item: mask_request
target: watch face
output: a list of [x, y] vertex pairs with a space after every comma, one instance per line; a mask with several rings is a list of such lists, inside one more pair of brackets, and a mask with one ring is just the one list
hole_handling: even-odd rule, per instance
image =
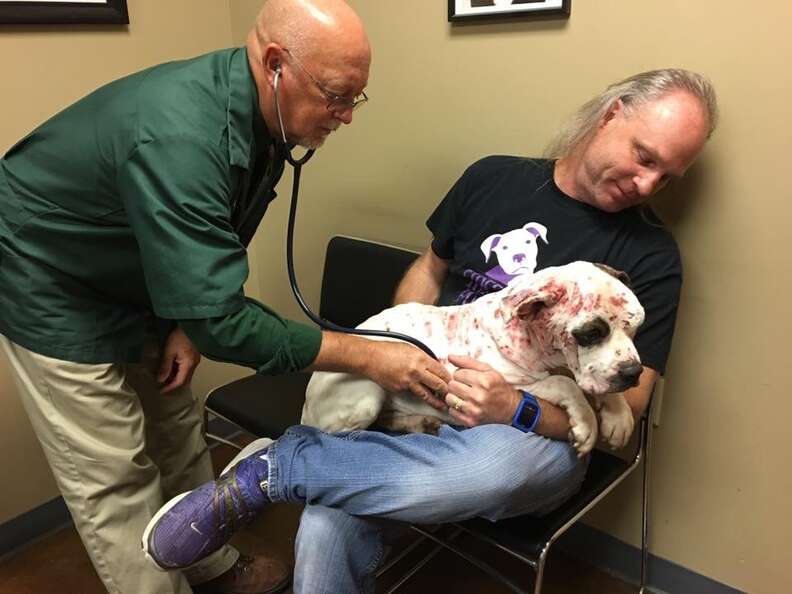
[[530, 429], [533, 425], [538, 413], [538, 406], [531, 401], [525, 400], [521, 411], [518, 418], [519, 423], [524, 427]]

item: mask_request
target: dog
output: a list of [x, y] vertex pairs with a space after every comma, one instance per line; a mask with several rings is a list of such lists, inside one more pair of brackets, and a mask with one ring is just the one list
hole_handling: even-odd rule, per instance
[[[637, 384], [643, 367], [632, 339], [644, 319], [644, 311], [637, 298], [612, 268], [581, 261], [562, 266], [545, 268], [535, 273], [518, 277], [508, 286], [466, 305], [441, 307], [412, 303], [397, 305], [370, 318], [358, 327], [399, 332], [411, 335], [427, 344], [452, 373], [456, 368], [447, 361], [449, 354], [465, 355], [491, 366], [511, 384], [564, 409], [570, 420], [570, 440], [581, 457], [591, 451], [598, 438], [597, 416], [584, 395], [590, 395], [599, 411], [601, 433], [614, 449], [625, 445], [633, 429], [633, 415], [621, 392]], [[381, 387], [366, 378], [338, 372], [316, 372], [308, 384], [301, 422], [331, 432], [364, 429], [375, 423], [390, 430], [435, 433], [441, 424], [456, 422], [447, 412], [436, 410], [409, 392], [387, 394]], [[564, 367], [575, 377], [551, 374], [552, 370]]]

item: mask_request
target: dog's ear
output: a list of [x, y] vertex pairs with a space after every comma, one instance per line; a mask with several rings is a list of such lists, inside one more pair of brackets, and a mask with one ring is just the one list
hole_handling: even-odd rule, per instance
[[516, 316], [523, 321], [531, 321], [537, 318], [539, 314], [542, 310], [550, 305], [541, 299], [537, 298], [534, 298], [523, 301], [516, 309]]
[[565, 298], [567, 294], [566, 288], [561, 284], [555, 281], [551, 281], [536, 289], [528, 289], [517, 292], [508, 298], [509, 303], [515, 308], [515, 315], [522, 320], [529, 321], [535, 319], [543, 309], [551, 307], [557, 304]]
[[608, 274], [614, 277], [621, 282], [626, 286], [632, 290], [631, 279], [627, 273], [613, 268], [605, 264], [599, 263], [594, 263], [594, 266], [602, 270]]

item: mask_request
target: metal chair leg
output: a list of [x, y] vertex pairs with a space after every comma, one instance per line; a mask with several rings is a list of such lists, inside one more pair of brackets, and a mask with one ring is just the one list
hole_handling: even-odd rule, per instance
[[[209, 427], [209, 417], [210, 413], [216, 417], [225, 421], [237, 427], [242, 432], [246, 432], [241, 426], [234, 422], [213, 411], [211, 411], [206, 407], [204, 407], [203, 419], [204, 429], [204, 435], [205, 439], [230, 446], [238, 451], [242, 451], [243, 447], [232, 441], [223, 437], [210, 432]], [[231, 437], [235, 436], [240, 432], [235, 432]]]
[[647, 581], [649, 545], [648, 509], [649, 505], [651, 445], [652, 419], [648, 419], [646, 434], [646, 441], [644, 449], [643, 472], [642, 499], [642, 527], [641, 550], [641, 573], [639, 594], [644, 594], [648, 592], [647, 587]]
[[242, 451], [243, 447], [235, 443], [220, 436], [208, 432], [205, 433], [205, 437], [210, 440], [226, 445], [238, 451]]
[[542, 551], [537, 561], [537, 564], [535, 569], [536, 573], [534, 588], [534, 594], [541, 594], [543, 582], [544, 569], [547, 555], [549, 549], [549, 545], [546, 545]]

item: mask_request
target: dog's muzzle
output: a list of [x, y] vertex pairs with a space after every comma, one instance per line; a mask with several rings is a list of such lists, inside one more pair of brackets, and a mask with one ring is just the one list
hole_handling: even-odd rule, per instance
[[616, 375], [610, 380], [612, 392], [620, 392], [632, 387], [638, 385], [643, 368], [640, 362], [634, 361], [627, 361], [619, 363]]

